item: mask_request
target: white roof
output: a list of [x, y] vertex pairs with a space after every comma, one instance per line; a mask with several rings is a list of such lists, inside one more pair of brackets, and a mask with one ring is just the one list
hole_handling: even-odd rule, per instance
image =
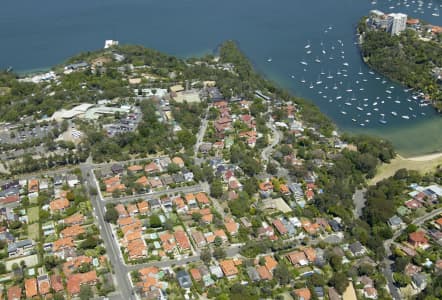
[[87, 110], [94, 106], [96, 104], [84, 103], [83, 103], [69, 110], [67, 110], [63, 109], [55, 112], [51, 118], [52, 119], [69, 119], [74, 117], [80, 114], [84, 114]]
[[428, 186], [427, 189], [430, 190], [439, 196], [442, 196], [442, 187], [441, 187], [438, 185], [430, 185], [432, 186]]

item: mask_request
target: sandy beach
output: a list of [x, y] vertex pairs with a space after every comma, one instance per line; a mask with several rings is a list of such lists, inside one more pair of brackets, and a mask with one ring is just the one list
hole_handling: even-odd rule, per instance
[[434, 171], [438, 166], [442, 166], [442, 153], [433, 153], [433, 154], [411, 157], [407, 158], [399, 155], [388, 164], [382, 164], [378, 169], [376, 176], [368, 182], [371, 185], [375, 184], [378, 182], [395, 174], [397, 170], [404, 168], [410, 170], [415, 170], [421, 173], [425, 173], [430, 171]]
[[442, 157], [442, 152], [438, 152], [440, 153], [436, 153], [419, 156], [411, 157], [403, 157], [399, 155], [397, 156], [400, 158], [404, 160], [415, 161], [428, 161], [436, 159]]

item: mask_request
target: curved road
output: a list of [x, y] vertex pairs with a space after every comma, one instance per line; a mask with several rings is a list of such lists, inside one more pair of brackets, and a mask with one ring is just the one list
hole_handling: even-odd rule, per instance
[[261, 157], [263, 161], [268, 162], [270, 155], [274, 147], [278, 144], [279, 144], [282, 137], [280, 131], [276, 129], [273, 123], [274, 122], [267, 122], [267, 127], [271, 129], [273, 134], [273, 139], [272, 143], [265, 148], [264, 149], [261, 154]]

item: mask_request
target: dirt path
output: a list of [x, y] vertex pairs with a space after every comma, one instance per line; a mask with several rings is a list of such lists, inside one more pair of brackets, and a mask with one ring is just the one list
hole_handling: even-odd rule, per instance
[[388, 164], [382, 164], [378, 169], [376, 176], [368, 182], [371, 186], [384, 179], [394, 175], [396, 171], [402, 168], [405, 168], [409, 170], [415, 170], [421, 173], [425, 173], [434, 170], [437, 166], [442, 165], [442, 153], [435, 153], [435, 154], [406, 158], [399, 155]]

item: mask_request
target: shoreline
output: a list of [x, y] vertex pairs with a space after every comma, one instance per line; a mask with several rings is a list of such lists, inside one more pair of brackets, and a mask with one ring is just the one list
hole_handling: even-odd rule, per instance
[[399, 169], [415, 170], [422, 174], [433, 171], [442, 165], [442, 152], [433, 153], [425, 155], [409, 157], [408, 158], [404, 157], [399, 154], [387, 164], [384, 163], [379, 166], [376, 175], [371, 179], [368, 182], [369, 185], [373, 185], [382, 180], [394, 175]]
[[437, 159], [441, 157], [442, 157], [442, 152], [435, 152], [437, 153], [433, 153], [415, 156], [408, 157], [402, 156], [404, 155], [397, 154], [397, 158], [403, 160], [414, 161], [418, 162], [429, 161]]

